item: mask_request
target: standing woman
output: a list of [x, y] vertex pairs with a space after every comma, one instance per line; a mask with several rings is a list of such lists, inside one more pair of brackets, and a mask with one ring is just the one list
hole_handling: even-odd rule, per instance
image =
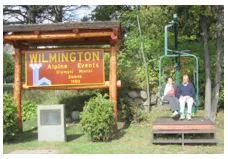
[[171, 77], [167, 77], [167, 84], [165, 84], [163, 85], [161, 90], [160, 91], [161, 97], [162, 95], [162, 100], [167, 101], [168, 101], [170, 106], [173, 113], [171, 117], [177, 117], [178, 115], [178, 108], [179, 102], [177, 97], [176, 96], [177, 87], [173, 82]]

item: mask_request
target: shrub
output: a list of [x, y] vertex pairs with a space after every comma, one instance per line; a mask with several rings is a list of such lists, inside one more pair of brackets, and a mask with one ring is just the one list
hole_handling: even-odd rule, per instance
[[72, 110], [73, 111], [80, 111], [80, 113], [83, 109], [83, 105], [84, 106], [86, 101], [89, 101], [89, 99], [96, 95], [92, 92], [88, 92], [90, 93], [83, 91], [72, 91], [70, 92], [62, 92], [62, 93], [58, 95], [58, 103], [65, 104], [66, 110], [66, 115], [67, 117], [71, 117]]
[[110, 139], [112, 126], [114, 123], [113, 108], [113, 104], [108, 98], [107, 100], [108, 95], [106, 94], [105, 93], [103, 97], [100, 93], [96, 93], [96, 97], [92, 97], [88, 102], [86, 102], [82, 112], [80, 114], [80, 123], [84, 132], [88, 135], [89, 139], [93, 141], [107, 141]]
[[145, 110], [143, 110], [139, 108], [137, 108], [135, 112], [134, 121], [138, 123], [144, 121], [146, 121], [148, 119], [148, 115], [146, 114]]
[[24, 101], [28, 101], [31, 100], [36, 103], [43, 104], [44, 104], [45, 101], [48, 101], [53, 102], [51, 101], [55, 95], [53, 90], [44, 90], [46, 91], [42, 90], [23, 90], [22, 97]]
[[14, 104], [13, 97], [10, 95], [6, 93], [4, 93], [3, 98], [3, 140], [6, 141], [10, 140], [13, 137], [17, 131], [17, 125], [15, 116], [16, 108]]
[[145, 121], [149, 118], [145, 111], [146, 110], [144, 110], [138, 106], [133, 102], [127, 101], [129, 100], [125, 98], [121, 98], [119, 101], [118, 105], [120, 109], [121, 114], [119, 118], [117, 118], [123, 120], [128, 123], [129, 123], [133, 121], [134, 122], [139, 123], [143, 121]]
[[29, 100], [25, 101], [22, 103], [22, 120], [25, 121], [32, 120], [36, 119], [37, 115], [36, 110], [37, 107], [35, 103]]
[[137, 107], [135, 103], [133, 102], [131, 102], [124, 98], [120, 98], [118, 105], [120, 109], [121, 114], [120, 119], [124, 120], [124, 121], [129, 123], [130, 122], [134, 120], [134, 116], [136, 111], [136, 107]]

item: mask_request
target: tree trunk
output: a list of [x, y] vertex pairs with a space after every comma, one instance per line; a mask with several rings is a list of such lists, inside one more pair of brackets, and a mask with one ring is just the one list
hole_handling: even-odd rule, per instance
[[28, 21], [27, 22], [28, 24], [32, 24], [36, 23], [36, 18], [34, 8], [34, 6], [32, 6], [28, 5], [27, 8], [27, 15]]
[[208, 35], [207, 20], [205, 16], [201, 16], [203, 17], [200, 20], [200, 24], [203, 36], [202, 34], [202, 36], [204, 47], [204, 60], [205, 78], [205, 94], [204, 111], [204, 116], [210, 117], [211, 109], [211, 85], [210, 68], [210, 59], [208, 45]]
[[221, 70], [222, 54], [222, 28], [223, 30], [222, 23], [222, 6], [218, 6], [218, 13], [217, 36], [217, 49], [216, 64], [216, 68], [215, 83], [213, 91], [212, 101], [211, 112], [210, 119], [213, 121], [215, 121], [217, 112], [217, 106], [219, 99], [219, 94], [220, 84], [222, 69]]
[[55, 23], [62, 22], [63, 16], [63, 6], [59, 5], [55, 5], [53, 6], [54, 8], [54, 16], [55, 20], [54, 21]]
[[138, 26], [140, 37], [140, 44], [141, 52], [143, 60], [143, 62], [145, 69], [146, 78], [147, 92], [147, 106], [148, 106], [146, 111], [147, 111], [148, 114], [150, 110], [150, 103], [151, 101], [150, 96], [149, 81], [149, 77], [147, 64], [144, 54], [143, 44], [142, 37], [141, 28], [139, 20], [139, 17], [137, 13], [137, 20]]

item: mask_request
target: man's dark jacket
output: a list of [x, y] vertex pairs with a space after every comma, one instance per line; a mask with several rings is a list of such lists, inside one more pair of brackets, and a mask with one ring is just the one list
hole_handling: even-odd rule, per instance
[[190, 81], [187, 86], [184, 86], [182, 82], [179, 86], [178, 84], [177, 93], [178, 94], [176, 94], [178, 98], [181, 96], [189, 96], [193, 98], [194, 100], [195, 98], [195, 90], [194, 86]]

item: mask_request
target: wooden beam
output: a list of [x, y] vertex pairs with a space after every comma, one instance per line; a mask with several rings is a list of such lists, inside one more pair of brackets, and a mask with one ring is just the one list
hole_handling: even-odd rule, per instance
[[83, 46], [90, 45], [108, 45], [110, 44], [110, 40], [106, 40], [104, 41], [86, 41], [72, 42], [74, 41], [70, 42], [58, 42], [60, 41], [56, 42], [47, 42], [31, 43], [33, 42], [29, 43], [29, 46], [68, 46], [83, 45]]
[[21, 79], [22, 71], [22, 61], [21, 50], [17, 48], [16, 50], [15, 48], [15, 63], [14, 84], [15, 84], [14, 91], [14, 102], [16, 106], [16, 116], [18, 129], [20, 133], [21, 133], [23, 129], [22, 128], [22, 114], [21, 116], [22, 111], [21, 106], [21, 95], [22, 89], [21, 87], [22, 83]]
[[13, 45], [14, 44], [13, 41], [8, 40], [4, 39], [3, 42], [3, 44], [8, 44]]
[[46, 39], [41, 41], [35, 40], [28, 40], [21, 42], [24, 44], [31, 46], [60, 46], [73, 45], [71, 46], [80, 45], [95, 45], [106, 44], [110, 44], [110, 37], [98, 37], [94, 38], [87, 38], [75, 39], [77, 38], [71, 39]]
[[[108, 29], [84, 29], [80, 28], [79, 30], [79, 28], [70, 28], [72, 29], [64, 30], [54, 30], [56, 31], [52, 30], [53, 31], [49, 30], [43, 31], [39, 30], [40, 34], [60, 34], [71, 33], [75, 33], [75, 30], [77, 33], [77, 29], [78, 29], [79, 32], [82, 33], [99, 32], [112, 32], [113, 30], [112, 28]], [[34, 31], [27, 31], [23, 32], [13, 32], [14, 35], [29, 35], [34, 34]], [[5, 33], [4, 35], [6, 35]]]
[[80, 33], [79, 32], [79, 29], [75, 28], [71, 30], [73, 31], [72, 32], [76, 34]]
[[80, 38], [97, 37], [111, 37], [112, 33], [113, 32], [91, 32], [89, 33], [76, 33], [78, 34], [73, 33], [57, 34], [47, 34], [33, 35], [35, 34], [27, 35], [4, 35], [4, 40], [38, 40], [55, 39], [63, 39]]
[[116, 134], [118, 127], [117, 123], [118, 123], [117, 115], [118, 111], [117, 106], [117, 81], [116, 83], [117, 79], [117, 50], [116, 46], [111, 45], [110, 60], [110, 84], [109, 89], [110, 95], [109, 93], [110, 99], [113, 103], [114, 102], [113, 109], [114, 119], [114, 123], [113, 130]]
[[34, 31], [35, 36], [36, 35], [40, 35], [40, 31]]
[[[104, 51], [104, 53], [110, 53], [110, 48], [46, 48], [44, 49], [33, 49], [21, 50], [22, 57], [23, 56], [24, 56], [26, 52], [32, 52], [34, 53], [42, 51], [53, 51], [68, 50], [73, 50], [77, 49], [81, 50], [96, 49], [103, 49]], [[13, 51], [11, 55], [14, 56], [15, 56], [15, 51]]]
[[113, 31], [111, 35], [112, 40], [117, 40], [119, 38], [118, 35], [118, 28], [113, 28]]
[[32, 49], [22, 50], [22, 53], [29, 52], [34, 52], [34, 53], [42, 51], [53, 51], [68, 50], [77, 50], [75, 49], [82, 50], [97, 49], [103, 49], [105, 53], [106, 52], [110, 52], [110, 48], [45, 48], [43, 49]]
[[14, 50], [11, 54], [11, 55], [15, 57], [15, 52]]
[[[105, 81], [105, 84], [101, 85], [85, 86], [45, 86], [47, 87], [43, 86], [31, 87], [27, 87], [26, 84], [21, 85], [23, 89], [33, 89], [48, 90], [76, 90], [91, 89], [102, 89], [109, 88], [110, 84], [110, 81]], [[119, 79], [116, 84], [118, 86], [116, 87], [121, 87], [121, 82]]]
[[20, 42], [22, 41], [18, 42], [20, 41], [13, 41], [13, 47], [16, 48], [20, 48], [20, 52], [22, 49], [28, 49], [28, 46], [25, 45]]

